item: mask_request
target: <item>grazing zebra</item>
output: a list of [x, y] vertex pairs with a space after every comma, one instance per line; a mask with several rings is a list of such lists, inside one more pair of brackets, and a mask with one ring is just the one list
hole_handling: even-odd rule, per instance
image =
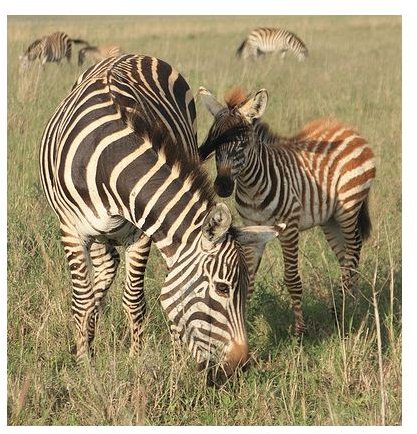
[[72, 50], [72, 43], [79, 44], [88, 44], [87, 42], [81, 39], [71, 39], [65, 32], [56, 32], [49, 35], [44, 36], [40, 39], [36, 40], [30, 45], [22, 56], [20, 56], [21, 66], [24, 69], [28, 67], [29, 63], [39, 59], [42, 66], [47, 62], [55, 62], [59, 63], [65, 56], [70, 63]]
[[49, 203], [58, 216], [63, 244], [69, 265], [72, 282], [72, 311], [77, 331], [76, 348], [77, 360], [87, 355], [94, 336], [99, 307], [115, 276], [119, 259], [116, 246], [126, 246], [126, 281], [122, 301], [131, 329], [131, 355], [138, 352], [145, 307], [143, 288], [144, 274], [151, 243], [155, 242], [169, 270], [159, 297], [175, 338], [183, 340], [201, 367], [215, 356], [228, 374], [249, 358], [244, 318], [246, 295], [250, 269], [242, 251], [247, 243], [263, 243], [277, 235], [281, 227], [244, 228], [238, 229], [231, 225], [231, 214], [226, 206], [213, 200], [214, 192], [199, 162], [196, 134], [194, 97], [184, 78], [167, 63], [152, 57], [131, 55], [105, 59], [84, 72], [50, 119], [42, 136], [40, 152], [40, 170], [41, 182]]
[[83, 48], [79, 50], [78, 59], [78, 64], [80, 67], [84, 63], [86, 58], [90, 60], [91, 62], [96, 63], [105, 59], [109, 57], [114, 57], [119, 56], [124, 54], [122, 48], [116, 45], [107, 45], [105, 46], [88, 46]]
[[[284, 138], [272, 133], [267, 125], [259, 119], [267, 106], [267, 92], [263, 89], [250, 99], [242, 90], [237, 89], [229, 96], [226, 108], [206, 89], [199, 88], [203, 103], [215, 118], [204, 144], [198, 149], [203, 160], [215, 151], [217, 170], [215, 190], [222, 197], [231, 196], [236, 182], [236, 208], [245, 224], [271, 225], [279, 220], [287, 225], [280, 238], [285, 268], [284, 279], [290, 293], [295, 317], [295, 332], [298, 336], [305, 330], [301, 305], [302, 285], [298, 270], [298, 246], [299, 232], [320, 224], [330, 246], [336, 255], [341, 268], [342, 294], [353, 289], [362, 243], [370, 234], [371, 224], [368, 209], [367, 197], [376, 172], [373, 153], [365, 139], [352, 129], [335, 120], [329, 119], [318, 119], [307, 124], [301, 132], [292, 138]], [[257, 270], [263, 251], [262, 246], [255, 253]]]
[[283, 60], [288, 50], [289, 51], [293, 52], [298, 61], [304, 61], [308, 56], [308, 50], [302, 40], [293, 33], [285, 29], [273, 28], [257, 28], [252, 31], [249, 34], [237, 50], [236, 55], [246, 60], [247, 58], [254, 60], [267, 53], [274, 52], [279, 52], [281, 56]]

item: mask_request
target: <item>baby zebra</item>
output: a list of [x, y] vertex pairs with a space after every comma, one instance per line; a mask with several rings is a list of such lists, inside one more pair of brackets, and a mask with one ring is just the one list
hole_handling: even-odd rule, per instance
[[[341, 269], [341, 292], [350, 292], [353, 288], [363, 240], [368, 237], [371, 227], [367, 201], [369, 190], [376, 173], [374, 155], [366, 140], [351, 128], [333, 119], [318, 119], [307, 124], [300, 133], [291, 138], [285, 138], [272, 133], [267, 125], [259, 119], [266, 108], [268, 96], [266, 90], [260, 89], [252, 99], [240, 90], [235, 90], [227, 100], [227, 107], [220, 104], [211, 93], [200, 87], [200, 94], [204, 105], [214, 117], [214, 122], [205, 141], [199, 150], [201, 159], [207, 159], [211, 153], [216, 152], [217, 177], [215, 181], [215, 190], [222, 197], [231, 196], [236, 182], [236, 208], [245, 224], [258, 225], [271, 225], [278, 221], [287, 224], [280, 238], [285, 268], [284, 279], [290, 293], [295, 319], [295, 332], [298, 336], [305, 330], [301, 305], [302, 285], [298, 269], [298, 248], [299, 232], [320, 225], [330, 246], [336, 255]], [[262, 247], [254, 252], [258, 268], [263, 251]]]
[[42, 66], [47, 62], [55, 62], [59, 63], [65, 57], [70, 63], [72, 51], [72, 43], [79, 44], [88, 44], [87, 42], [81, 39], [71, 39], [65, 32], [56, 32], [49, 35], [44, 36], [40, 39], [36, 40], [30, 45], [22, 56], [20, 56], [21, 66], [22, 69], [26, 69], [29, 65], [29, 63], [38, 59]]
[[245, 39], [237, 50], [236, 55], [244, 59], [244, 60], [249, 59], [255, 60], [266, 53], [277, 52], [281, 54], [281, 59], [283, 60], [287, 52], [291, 50], [299, 61], [304, 61], [308, 56], [308, 52], [307, 48], [301, 39], [293, 33], [285, 29], [273, 28], [257, 28], [250, 32], [247, 38]]
[[122, 55], [124, 53], [120, 46], [114, 45], [106, 45], [104, 46], [88, 46], [83, 48], [79, 51], [78, 58], [78, 65], [82, 66], [86, 59], [89, 59], [92, 63], [96, 63], [110, 57], [114, 57]]

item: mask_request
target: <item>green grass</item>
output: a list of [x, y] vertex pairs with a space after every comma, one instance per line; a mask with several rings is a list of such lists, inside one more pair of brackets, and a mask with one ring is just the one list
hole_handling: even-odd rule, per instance
[[[8, 395], [7, 412], [9, 425], [364, 425], [401, 425], [401, 19], [397, 17], [331, 17], [309, 16], [254, 17], [8, 17]], [[137, 360], [129, 359], [127, 326], [121, 306], [123, 267], [106, 300], [96, 340], [96, 358], [92, 366], [76, 367], [70, 353], [74, 334], [70, 314], [70, 283], [55, 216], [49, 208], [39, 184], [37, 159], [40, 136], [48, 120], [79, 74], [75, 51], [72, 65], [46, 65], [44, 72], [33, 71], [23, 78], [18, 75], [18, 56], [36, 37], [59, 29], [94, 43], [118, 43], [127, 51], [153, 55], [169, 62], [183, 74], [195, 92], [201, 84], [220, 96], [236, 84], [252, 91], [267, 88], [270, 98], [265, 118], [277, 132], [287, 135], [295, 134], [307, 121], [319, 116], [334, 116], [355, 127], [370, 141], [376, 155], [377, 175], [369, 201], [374, 230], [362, 253], [359, 303], [347, 311], [346, 330], [337, 329], [329, 311], [337, 287], [338, 267], [319, 230], [303, 232], [300, 244], [300, 266], [304, 287], [304, 308], [308, 331], [301, 345], [291, 337], [292, 314], [284, 285], [280, 246], [276, 241], [268, 246], [257, 277], [256, 291], [248, 306], [247, 323], [253, 367], [220, 389], [207, 387], [202, 374], [196, 373], [194, 361], [180, 348], [173, 348], [158, 298], [165, 272], [159, 252], [153, 249], [145, 277], [148, 308], [142, 351]], [[289, 56], [284, 64], [272, 56], [246, 67], [234, 57], [234, 51], [248, 31], [257, 25], [279, 25], [294, 31], [306, 42], [312, 57], [302, 65]], [[198, 100], [197, 109], [200, 143], [212, 121]]]

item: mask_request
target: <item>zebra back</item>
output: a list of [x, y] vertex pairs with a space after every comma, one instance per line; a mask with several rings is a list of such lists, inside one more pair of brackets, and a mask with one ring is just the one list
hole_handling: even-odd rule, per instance
[[173, 140], [181, 146], [186, 154], [190, 154], [194, 158], [198, 160], [196, 115], [195, 102], [191, 90], [183, 77], [167, 63], [161, 60], [146, 56], [128, 54], [119, 57], [106, 59], [97, 64], [90, 67], [80, 76], [72, 88], [74, 89], [81, 84], [85, 86], [85, 82], [106, 76], [108, 80], [110, 89], [119, 100], [120, 105], [130, 110], [138, 110], [138, 101], [157, 117], [163, 121]]

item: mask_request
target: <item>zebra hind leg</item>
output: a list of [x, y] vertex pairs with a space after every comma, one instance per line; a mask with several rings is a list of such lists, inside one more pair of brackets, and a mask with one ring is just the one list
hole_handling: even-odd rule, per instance
[[87, 357], [89, 352], [88, 335], [88, 326], [95, 307], [94, 293], [90, 278], [89, 263], [90, 258], [89, 253], [89, 249], [84, 240], [81, 240], [78, 234], [74, 229], [62, 224], [61, 227], [61, 238], [62, 242], [69, 266], [72, 284], [72, 297], [71, 308], [76, 330], [76, 342], [74, 351], [77, 362]]
[[357, 273], [362, 245], [362, 240], [357, 227], [357, 211], [346, 213], [340, 212], [335, 218], [330, 228], [327, 226], [325, 233], [329, 243], [336, 255], [339, 262], [341, 273], [339, 292], [340, 300], [337, 304], [338, 310], [336, 318], [344, 324], [343, 318], [345, 317], [346, 307], [352, 302], [356, 302], [358, 273]]
[[284, 279], [290, 294], [292, 303], [292, 307], [295, 319], [295, 325], [294, 332], [297, 337], [300, 337], [305, 331], [301, 299], [302, 297], [302, 284], [298, 268], [298, 243], [299, 235], [298, 228], [293, 227], [292, 229], [287, 227], [285, 231], [281, 236], [280, 240], [282, 248], [284, 264]]
[[123, 296], [123, 306], [128, 319], [131, 337], [130, 355], [138, 354], [140, 345], [140, 339], [142, 332], [142, 324], [146, 310], [146, 303], [144, 295], [144, 276], [151, 245], [151, 240], [143, 234], [137, 241], [129, 246], [126, 250], [126, 281]]
[[115, 277], [120, 260], [117, 250], [112, 246], [106, 244], [92, 243], [90, 250], [90, 255], [94, 273], [94, 283], [93, 287], [94, 297], [94, 309], [89, 319], [87, 330], [88, 336], [88, 341], [91, 355], [93, 355], [92, 344], [96, 330], [98, 318], [103, 299], [111, 285]]
[[350, 213], [345, 218], [339, 220], [341, 233], [343, 234], [345, 247], [344, 254], [341, 264], [341, 281], [342, 291], [346, 294], [355, 297], [357, 294], [357, 283], [358, 275], [357, 271], [359, 265], [360, 255], [362, 247], [362, 240], [357, 225], [357, 213]]
[[[342, 269], [345, 252], [345, 239], [338, 222], [333, 217], [325, 224], [321, 226], [327, 241], [330, 247], [338, 260], [340, 269]], [[340, 323], [340, 322], [344, 316], [345, 303], [344, 302], [345, 298], [342, 283], [342, 278], [341, 278], [338, 290], [338, 294], [334, 294], [330, 308], [330, 309], [334, 316], [336, 321]]]

